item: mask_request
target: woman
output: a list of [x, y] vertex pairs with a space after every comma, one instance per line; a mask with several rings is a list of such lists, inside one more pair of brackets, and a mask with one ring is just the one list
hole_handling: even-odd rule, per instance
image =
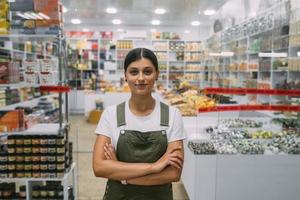
[[183, 140], [185, 136], [181, 115], [178, 110], [154, 99], [151, 94], [155, 81], [159, 75], [157, 58], [151, 50], [143, 48], [137, 48], [130, 51], [127, 55], [124, 62], [125, 78], [131, 91], [131, 96], [129, 100], [120, 104], [115, 106], [111, 106], [104, 110], [95, 132], [98, 134], [94, 147], [93, 162], [94, 176], [108, 178], [105, 194], [103, 199], [108, 200], [117, 200], [122, 199], [135, 200], [169, 200], [173, 199], [172, 190], [172, 182], [179, 181], [183, 165]]

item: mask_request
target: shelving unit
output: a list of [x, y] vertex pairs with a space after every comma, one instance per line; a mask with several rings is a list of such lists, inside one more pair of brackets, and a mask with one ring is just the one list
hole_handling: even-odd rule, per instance
[[[14, 36], [9, 35], [5, 36], [1, 36], [0, 39], [5, 46], [5, 48], [0, 51], [6, 53], [7, 55], [8, 62], [16, 62], [20, 63], [18, 72], [16, 75], [29, 73], [38, 74], [37, 82], [33, 81], [33, 83], [21, 78], [16, 81], [18, 83], [10, 83], [0, 84], [0, 88], [6, 89], [7, 88], [13, 89], [28, 88], [39, 88], [39, 93], [46, 93], [50, 95], [42, 96], [38, 95], [32, 99], [6, 106], [1, 106], [1, 111], [5, 110], [5, 112], [14, 111], [16, 106], [27, 106], [31, 107], [36, 105], [39, 100], [43, 98], [49, 98], [57, 96], [58, 102], [58, 116], [57, 114], [58, 123], [47, 123], [31, 125], [35, 123], [30, 122], [25, 125], [24, 117], [24, 113], [19, 122], [21, 127], [19, 132], [13, 132], [19, 129], [9, 130], [8, 135], [5, 130], [0, 133], [1, 137], [1, 146], [8, 144], [4, 141], [10, 137], [19, 136], [23, 137], [28, 136], [32, 137], [37, 136], [62, 135], [67, 142], [63, 144], [64, 153], [63, 158], [66, 159], [66, 145], [70, 145], [68, 138], [68, 131], [69, 127], [68, 120], [68, 103], [67, 86], [64, 78], [65, 74], [65, 63], [66, 55], [64, 51], [65, 47], [65, 42], [62, 35], [46, 35], [44, 39], [42, 35], [20, 35]], [[67, 168], [64, 168], [63, 175], [54, 174], [48, 170], [43, 169], [45, 174], [39, 178], [28, 178], [33, 171], [26, 171], [28, 175], [25, 175], [25, 166], [23, 172], [18, 174], [7, 169], [6, 177], [2, 177], [6, 174], [1, 171], [1, 177], [0, 182], [6, 182], [25, 183], [26, 187], [26, 199], [32, 199], [32, 186], [43, 183], [47, 181], [55, 181], [60, 182], [63, 187], [63, 196], [64, 200], [69, 200], [68, 191], [68, 186], [71, 185], [74, 187], [73, 195], [76, 200], [77, 190], [75, 163], [68, 163], [71, 165]], [[55, 70], [56, 77], [55, 81], [51, 81], [52, 79], [42, 76], [42, 73], [47, 74], [52, 74], [52, 69]], [[29, 43], [33, 49], [37, 46], [42, 52], [27, 51], [26, 47]], [[44, 46], [50, 43], [52, 46], [53, 52], [50, 54], [46, 52]], [[24, 60], [37, 61], [27, 66]], [[22, 47], [23, 44], [25, 49], [14, 49], [15, 44]], [[58, 62], [47, 63], [50, 57]], [[26, 152], [18, 153], [25, 159]], [[35, 153], [36, 157], [42, 157], [40, 151], [39, 154]], [[58, 163], [55, 156], [55, 163], [52, 163], [52, 167]], [[13, 166], [12, 162], [8, 160], [7, 165]], [[7, 152], [7, 157], [12, 152]], [[10, 47], [13, 51], [7, 51]], [[48, 70], [49, 68], [50, 71], [43, 72], [43, 70]], [[37, 71], [30, 72], [32, 69]], [[65, 96], [61, 94], [65, 92]], [[62, 164], [67, 166], [65, 162]], [[11, 172], [9, 176], [7, 172]], [[56, 178], [52, 177], [59, 176]]]

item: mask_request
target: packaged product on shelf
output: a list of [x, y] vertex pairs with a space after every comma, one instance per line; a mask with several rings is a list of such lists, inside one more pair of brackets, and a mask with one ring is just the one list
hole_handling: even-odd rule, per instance
[[30, 73], [35, 72], [39, 72], [40, 70], [40, 65], [39, 60], [35, 59], [36, 60], [26, 59], [24, 60], [23, 61], [23, 68], [26, 70], [24, 71]]
[[7, 105], [6, 104], [6, 95], [5, 90], [0, 90], [0, 107], [3, 106]]
[[24, 82], [30, 84], [38, 84], [38, 73], [32, 72], [25, 72], [24, 75]]
[[41, 72], [39, 73], [39, 77], [40, 85], [57, 85], [58, 83], [58, 76], [57, 72], [51, 71], [53, 72]]
[[18, 62], [0, 62], [0, 84], [3, 83], [16, 83], [20, 81], [19, 64]]
[[5, 131], [11, 132], [14, 131], [19, 131], [24, 129], [24, 111], [22, 110], [14, 110], [10, 111], [0, 111], [0, 126], [3, 127], [4, 127]]
[[41, 68], [41, 72], [49, 72], [58, 71], [58, 60], [56, 59], [42, 59], [40, 60]]

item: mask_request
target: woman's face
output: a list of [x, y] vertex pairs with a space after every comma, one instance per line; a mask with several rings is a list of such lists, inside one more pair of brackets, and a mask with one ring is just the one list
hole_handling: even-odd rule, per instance
[[146, 58], [142, 58], [142, 59], [132, 62], [128, 67], [126, 72], [125, 73], [125, 79], [127, 79], [128, 84], [132, 93], [132, 94], [141, 95], [146, 95], [150, 94], [154, 85], [155, 81], [158, 77], [158, 72], [150, 60]]

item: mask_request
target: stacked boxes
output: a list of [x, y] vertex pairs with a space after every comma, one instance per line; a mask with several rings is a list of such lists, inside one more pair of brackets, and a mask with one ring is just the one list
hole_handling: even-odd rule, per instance
[[19, 65], [18, 62], [0, 62], [0, 84], [15, 83], [20, 81]]
[[0, 0], [0, 34], [8, 34], [9, 32], [10, 22], [9, 24], [8, 18], [8, 14], [9, 6], [7, 0]]
[[0, 123], [1, 131], [6, 131], [10, 132], [15, 131], [19, 131], [24, 130], [24, 111], [22, 110], [13, 110], [11, 111], [0, 111]]
[[62, 25], [62, 5], [56, 0], [19, 0], [11, 3], [12, 19], [12, 32], [16, 34], [57, 34], [60, 32]]
[[25, 75], [24, 75], [26, 84], [27, 83], [34, 84], [49, 85], [53, 85], [57, 84], [58, 80], [58, 60], [56, 59], [41, 59], [39, 60], [25, 60], [23, 61], [23, 65], [25, 69]]

